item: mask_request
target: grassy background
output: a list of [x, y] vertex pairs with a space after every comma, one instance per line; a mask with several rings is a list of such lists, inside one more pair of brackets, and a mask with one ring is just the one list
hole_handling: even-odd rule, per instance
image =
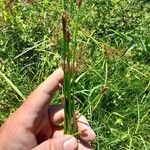
[[[93, 144], [96, 150], [127, 150], [146, 150], [150, 149], [150, 42], [150, 4], [148, 0], [84, 0], [80, 16], [81, 21], [78, 36], [77, 58], [78, 74], [76, 80], [75, 91], [76, 103], [77, 109], [86, 116], [97, 135], [97, 141]], [[8, 115], [14, 111], [23, 102], [23, 98], [27, 96], [31, 91], [47, 77], [60, 65], [62, 54], [62, 48], [61, 14], [62, 10], [61, 1], [50, 1], [46, 0], [40, 1], [36, 1], [30, 0], [29, 2], [11, 1], [6, 3], [2, 0], [0, 2], [0, 81], [0, 123], [2, 123]], [[53, 103], [58, 103], [61, 93], [57, 93], [53, 99]]]

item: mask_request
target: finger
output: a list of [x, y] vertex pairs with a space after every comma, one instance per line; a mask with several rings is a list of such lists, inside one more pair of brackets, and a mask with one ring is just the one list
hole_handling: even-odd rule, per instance
[[[94, 132], [90, 126], [86, 118], [85, 117], [85, 116], [78, 114], [76, 116], [77, 121], [76, 119], [78, 130], [79, 133], [81, 138], [86, 141], [94, 141], [96, 138], [96, 136]], [[49, 114], [51, 123], [54, 125], [56, 125], [61, 124], [64, 120], [64, 110], [62, 105], [58, 105], [56, 106], [51, 106], [49, 110]], [[63, 132], [58, 132], [58, 134], [61, 133]]]
[[63, 126], [53, 126], [53, 137], [58, 137], [64, 135], [64, 130]]
[[[93, 149], [89, 143], [85, 141], [80, 138], [78, 140], [78, 150], [93, 150]], [[55, 131], [53, 135], [54, 138], [62, 136], [64, 133], [63, 129], [59, 127], [57, 127], [54, 129]]]
[[59, 87], [59, 85], [63, 80], [64, 74], [62, 69], [60, 68], [58, 69], [51, 74], [46, 80], [37, 87], [38, 88], [34, 90], [28, 98], [24, 105], [30, 109], [31, 109], [37, 112], [37, 113], [43, 109], [45, 107], [49, 108], [48, 107], [49, 101], [50, 101], [53, 95]]
[[85, 116], [79, 114], [75, 117], [77, 118], [77, 123], [78, 131], [80, 135], [81, 139], [83, 139], [83, 140], [88, 142], [95, 141], [96, 137], [96, 135], [90, 126], [86, 118], [85, 117]]
[[89, 143], [88, 143], [81, 139], [79, 139], [78, 142], [78, 150], [94, 150]]
[[[76, 115], [76, 119], [78, 130], [79, 133], [81, 138], [86, 141], [94, 141], [96, 138], [96, 136], [94, 132], [90, 126], [86, 118], [84, 117], [86, 116], [80, 115], [79, 113], [77, 114]], [[50, 120], [53, 125], [57, 125], [62, 123], [64, 120], [64, 110], [62, 105], [58, 105], [56, 106], [51, 106], [49, 110], [49, 112]], [[55, 129], [56, 133], [54, 132], [55, 135], [59, 135], [63, 133], [61, 129], [61, 132], [60, 129], [57, 133], [57, 129], [56, 131]]]
[[53, 138], [44, 142], [33, 149], [31, 150], [76, 150], [78, 145], [77, 141], [73, 136], [65, 135], [64, 136], [60, 136], [60, 137]]
[[52, 105], [54, 106], [50, 106], [48, 111], [51, 124], [56, 125], [60, 125], [64, 120], [64, 111], [63, 107], [65, 106], [61, 105]]

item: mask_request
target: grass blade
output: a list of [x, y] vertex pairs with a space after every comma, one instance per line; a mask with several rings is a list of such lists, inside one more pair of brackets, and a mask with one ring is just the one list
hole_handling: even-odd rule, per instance
[[15, 91], [22, 99], [25, 99], [25, 97], [21, 92], [13, 83], [7, 76], [0, 71], [0, 74], [5, 80]]

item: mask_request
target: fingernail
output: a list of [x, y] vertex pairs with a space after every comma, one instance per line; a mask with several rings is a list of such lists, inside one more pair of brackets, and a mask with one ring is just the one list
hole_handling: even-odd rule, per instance
[[64, 150], [76, 150], [77, 148], [77, 141], [74, 137], [70, 137], [69, 139], [64, 142]]

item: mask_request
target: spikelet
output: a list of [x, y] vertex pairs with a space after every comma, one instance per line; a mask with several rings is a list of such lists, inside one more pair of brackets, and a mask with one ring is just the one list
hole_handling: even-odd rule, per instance
[[82, 4], [82, 0], [77, 0], [77, 4], [79, 8], [80, 8]]

